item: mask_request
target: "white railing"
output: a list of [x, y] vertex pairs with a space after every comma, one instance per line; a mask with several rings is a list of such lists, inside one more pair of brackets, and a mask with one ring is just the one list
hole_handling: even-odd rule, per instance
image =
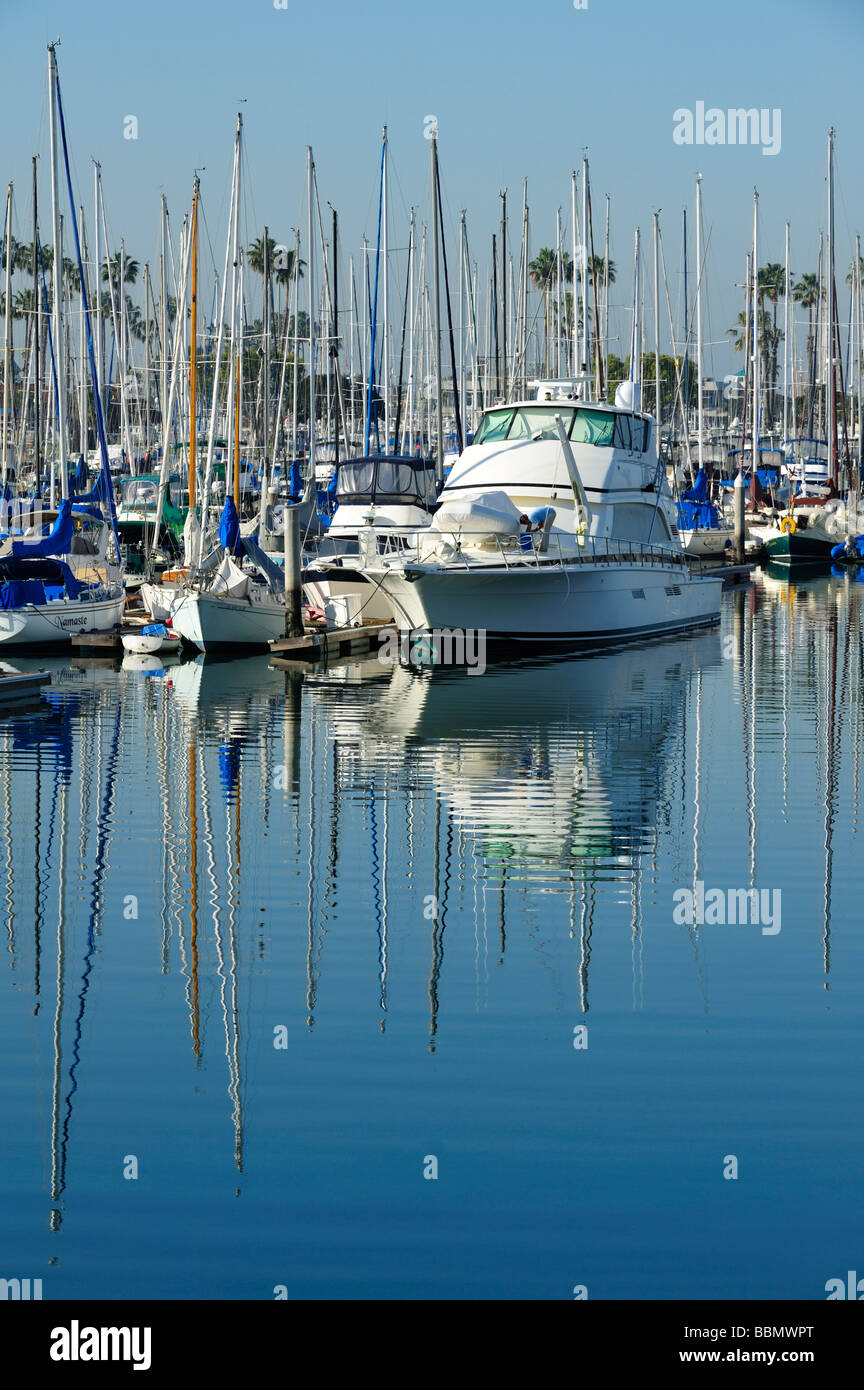
[[[400, 561], [405, 564], [435, 564], [446, 568], [483, 569], [503, 565], [506, 569], [533, 568], [566, 568], [585, 564], [615, 567], [627, 564], [670, 568], [698, 574], [707, 568], [716, 568], [716, 558], [689, 556], [674, 546], [629, 540], [550, 533], [542, 549], [540, 543], [542, 532], [533, 533], [531, 548], [523, 548], [518, 535], [462, 530], [456, 533], [388, 529], [387, 533], [375, 532], [378, 560]], [[365, 558], [355, 550], [341, 556], [332, 552], [315, 555], [325, 565], [338, 564], [342, 558], [351, 566], [366, 567]]]

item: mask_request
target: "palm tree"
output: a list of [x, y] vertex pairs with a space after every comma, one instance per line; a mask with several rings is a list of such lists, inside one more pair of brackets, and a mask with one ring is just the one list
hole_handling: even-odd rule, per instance
[[[733, 338], [732, 347], [735, 352], [749, 351], [752, 344], [752, 325], [749, 314], [745, 311], [740, 311], [738, 315], [734, 326], [726, 330], [727, 334]], [[771, 331], [771, 319], [766, 309], [759, 309], [759, 335], [760, 341], [763, 345]]]
[[[122, 257], [120, 252], [115, 252], [112, 256], [107, 257], [102, 267], [102, 281], [111, 285], [119, 283]], [[136, 284], [140, 267], [138, 261], [126, 256], [124, 267], [124, 284]]]
[[793, 300], [808, 310], [808, 377], [812, 381], [813, 369], [814, 338], [813, 331], [813, 311], [819, 306], [822, 296], [818, 275], [814, 273], [807, 273], [802, 275], [792, 292]]
[[140, 307], [134, 303], [130, 296], [126, 294], [125, 298], [126, 316], [126, 328], [131, 337], [137, 341], [144, 342], [146, 335], [146, 321]]
[[[271, 277], [281, 284], [286, 284], [293, 279], [294, 273], [295, 251], [284, 247], [277, 253], [278, 244], [272, 236], [267, 238], [267, 248]], [[265, 272], [265, 253], [264, 236], [254, 241], [248, 248], [247, 263], [250, 268], [263, 276]], [[298, 275], [302, 276], [305, 263], [301, 258], [298, 263]]]
[[773, 424], [775, 415], [776, 382], [777, 374], [777, 349], [782, 333], [778, 333], [777, 324], [777, 308], [779, 299], [785, 295], [785, 267], [779, 263], [769, 263], [758, 270], [758, 286], [761, 304], [766, 299], [772, 306], [772, 320], [770, 342], [766, 333], [766, 365], [768, 369], [766, 375], [769, 381], [768, 404], [768, 425], [770, 429]]
[[588, 273], [604, 283], [614, 284], [616, 279], [616, 269], [614, 261], [610, 259], [608, 265], [608, 281], [606, 275], [606, 258], [596, 254], [589, 257], [588, 266]]

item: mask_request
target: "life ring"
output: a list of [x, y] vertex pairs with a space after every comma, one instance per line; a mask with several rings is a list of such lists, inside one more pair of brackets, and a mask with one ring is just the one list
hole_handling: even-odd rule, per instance
[[780, 523], [780, 529], [782, 533], [794, 534], [797, 528], [797, 524], [793, 517], [784, 517]]

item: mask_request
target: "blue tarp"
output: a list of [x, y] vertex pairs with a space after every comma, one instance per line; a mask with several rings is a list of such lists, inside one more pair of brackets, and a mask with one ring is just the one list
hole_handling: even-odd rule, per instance
[[109, 500], [109, 489], [104, 476], [104, 471], [100, 471], [97, 477], [93, 487], [88, 493], [83, 493], [76, 497], [76, 503], [84, 504], [87, 503], [107, 503]]
[[689, 489], [682, 493], [682, 501], [688, 501], [701, 504], [708, 501], [708, 482], [704, 469], [700, 468], [693, 486]]
[[69, 552], [74, 529], [72, 514], [72, 502], [65, 498], [60, 504], [58, 514], [51, 532], [40, 540], [25, 540], [12, 542], [12, 557], [33, 559], [64, 554]]
[[226, 499], [220, 519], [219, 530], [220, 544], [226, 549], [236, 554], [240, 537], [240, 531], [239, 520], [233, 498], [229, 496]]
[[704, 502], [680, 501], [677, 508], [679, 529], [685, 530], [700, 529], [716, 529], [720, 523], [719, 511], [711, 502]]
[[10, 580], [0, 585], [0, 610], [8, 611], [20, 608], [27, 604], [44, 604], [46, 599], [43, 581], [38, 578], [28, 580]]
[[[77, 580], [67, 564], [59, 560], [50, 558], [20, 559], [6, 556], [0, 559], [0, 585], [5, 589], [12, 585], [26, 585], [37, 581], [55, 590], [65, 591], [74, 600], [86, 586]], [[0, 606], [7, 608], [16, 606], [13, 598], [8, 598]], [[23, 598], [20, 602], [35, 602], [34, 598]], [[26, 590], [18, 589], [19, 594]]]
[[87, 487], [89, 479], [88, 470], [83, 455], [80, 455], [77, 462], [74, 472], [69, 478], [69, 483], [68, 483], [70, 495], [73, 495], [82, 491]]

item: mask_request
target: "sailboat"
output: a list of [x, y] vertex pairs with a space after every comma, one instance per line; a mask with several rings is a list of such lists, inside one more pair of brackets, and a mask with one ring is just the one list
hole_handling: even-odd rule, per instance
[[722, 556], [734, 543], [734, 529], [723, 517], [718, 508], [710, 499], [708, 481], [704, 465], [704, 446], [705, 436], [702, 314], [702, 284], [703, 280], [701, 174], [696, 181], [696, 257], [697, 261], [696, 316], [697, 430], [698, 472], [693, 486], [682, 494], [678, 504], [678, 526], [681, 543], [686, 553], [696, 556]]
[[[70, 641], [71, 636], [112, 630], [120, 620], [125, 603], [121, 557], [88, 309], [88, 298], [74, 201], [55, 49], [49, 44], [49, 108], [51, 139], [52, 205], [55, 228], [55, 246], [60, 245], [56, 233], [60, 215], [57, 182], [57, 137], [59, 124], [85, 323], [98, 436], [102, 453], [102, 481], [109, 508], [118, 569], [92, 563], [105, 558], [105, 546], [75, 535], [77, 525], [99, 518], [99, 529], [104, 529], [100, 510], [81, 503], [76, 515], [69, 495], [65, 458], [65, 392], [58, 391], [58, 435], [60, 442], [60, 478], [62, 499], [50, 533], [6, 537], [0, 557], [0, 643], [17, 646]], [[59, 257], [55, 255], [55, 350], [58, 380], [63, 381], [62, 303], [56, 271]]]
[[[829, 503], [813, 513], [796, 518], [795, 480], [793, 475], [788, 514], [782, 517], [777, 530], [766, 537], [765, 546], [769, 563], [789, 569], [821, 567], [830, 564], [833, 549], [843, 538], [837, 531], [837, 519], [831, 516], [838, 509]], [[837, 492], [837, 390], [835, 353], [836, 317], [834, 260], [835, 255], [834, 217], [834, 128], [828, 134], [828, 224], [826, 254], [828, 295], [827, 332], [826, 336], [827, 454], [824, 479], [820, 476], [818, 481], [826, 484], [829, 496]], [[800, 464], [801, 486], [812, 480], [815, 466], [811, 460], [809, 480], [806, 461], [802, 459]], [[835, 533], [828, 529], [833, 522]]]

